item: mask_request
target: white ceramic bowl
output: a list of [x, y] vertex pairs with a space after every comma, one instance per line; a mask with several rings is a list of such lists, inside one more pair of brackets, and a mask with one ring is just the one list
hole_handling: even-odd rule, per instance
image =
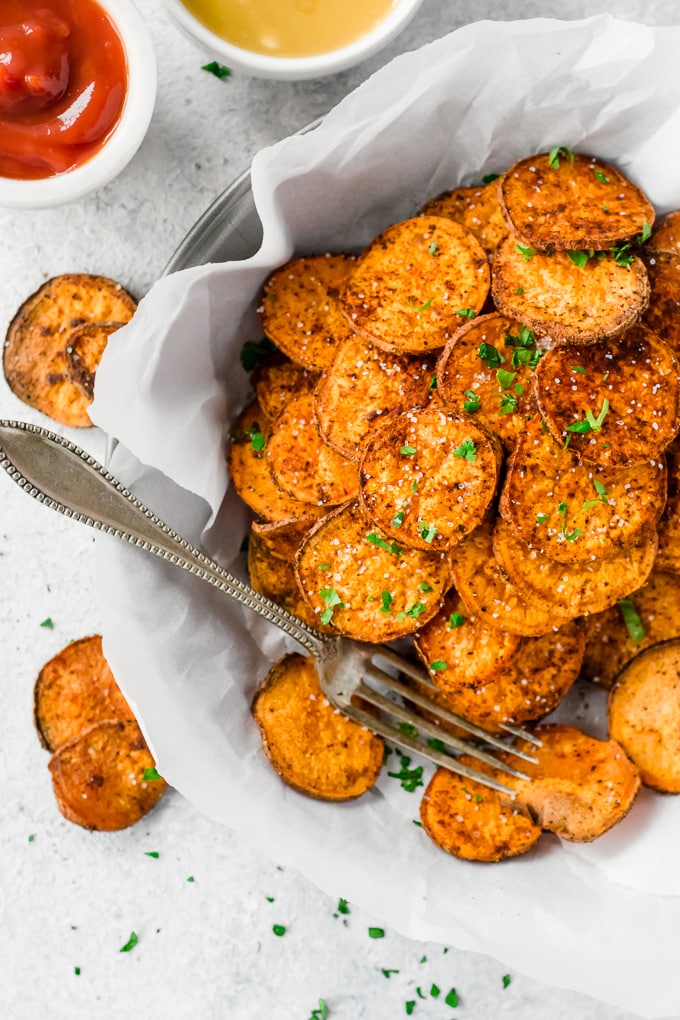
[[349, 45], [319, 55], [304, 57], [274, 57], [240, 48], [226, 41], [208, 29], [190, 13], [180, 0], [165, 0], [167, 9], [184, 34], [221, 63], [255, 77], [285, 80], [299, 80], [317, 78], [336, 73], [360, 62], [377, 52], [394, 38], [410, 22], [423, 0], [399, 0], [389, 15], [373, 29]]
[[145, 23], [132, 0], [97, 0], [101, 7], [109, 14], [120, 35], [127, 58], [128, 89], [120, 120], [109, 138], [98, 152], [82, 165], [62, 174], [38, 180], [17, 180], [0, 176], [0, 206], [23, 209], [40, 209], [61, 205], [80, 198], [109, 182], [126, 166], [138, 149], [147, 131], [155, 103], [157, 82], [156, 62], [153, 45]]

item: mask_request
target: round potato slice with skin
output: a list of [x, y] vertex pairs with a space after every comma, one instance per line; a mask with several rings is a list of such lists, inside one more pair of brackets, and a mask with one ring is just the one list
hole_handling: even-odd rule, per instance
[[520, 636], [498, 629], [483, 618], [469, 614], [467, 608], [456, 591], [452, 589], [448, 594], [440, 612], [415, 634], [415, 648], [426, 666], [435, 661], [446, 662], [445, 679], [461, 687], [478, 687], [512, 662], [520, 646]]
[[132, 710], [120, 691], [103, 653], [101, 636], [96, 635], [72, 642], [59, 652], [42, 667], [36, 681], [34, 691], [34, 720], [41, 743], [48, 750], [53, 751], [70, 741], [94, 724], [106, 720], [134, 721]]
[[425, 217], [429, 216], [446, 217], [458, 223], [474, 234], [486, 252], [490, 255], [508, 232], [498, 200], [495, 180], [485, 185], [455, 188], [451, 191], [443, 193], [428, 201], [418, 214]]
[[657, 222], [646, 246], [647, 251], [667, 252], [680, 256], [680, 211], [672, 211], [664, 216], [661, 220]]
[[5, 341], [3, 358], [4, 374], [9, 386], [19, 399], [58, 422], [71, 427], [88, 427], [92, 425], [87, 412], [91, 399], [69, 378], [66, 347], [72, 331], [86, 322], [127, 322], [135, 312], [136, 302], [119, 284], [109, 278], [84, 274], [68, 274], [52, 278], [23, 303], [9, 325]]
[[668, 486], [668, 494], [665, 508], [658, 527], [658, 552], [655, 566], [658, 569], [680, 574], [680, 444], [676, 441], [666, 450], [665, 457], [667, 464]]
[[605, 341], [591, 346], [585, 351], [573, 345], [557, 347], [548, 352], [538, 365], [535, 378], [535, 391], [541, 413], [554, 438], [564, 445], [568, 439], [570, 451], [587, 463], [607, 467], [634, 466], [657, 459], [676, 434], [680, 425], [680, 365], [671, 350], [643, 325], [636, 325], [615, 341]]
[[87, 323], [74, 330], [66, 341], [66, 351], [67, 373], [71, 381], [80, 387], [90, 401], [94, 398], [95, 375], [111, 334], [121, 328], [126, 323], [120, 322], [102, 322], [100, 323]]
[[324, 507], [313, 507], [284, 492], [275, 482], [269, 468], [265, 453], [266, 442], [269, 434], [270, 425], [257, 402], [253, 401], [245, 408], [232, 427], [227, 457], [229, 473], [238, 494], [251, 509], [266, 521], [274, 523], [312, 517], [318, 518], [324, 514]]
[[323, 693], [313, 661], [295, 652], [286, 656], [273, 666], [253, 700], [252, 713], [261, 735], [264, 752], [277, 773], [285, 783], [302, 794], [318, 799], [330, 801], [345, 801], [361, 796], [373, 786], [379, 776], [384, 756], [383, 740], [334, 709]]
[[[639, 770], [629, 759], [620, 744], [613, 739], [600, 741], [571, 726], [543, 724], [534, 728], [532, 733], [542, 741], [541, 748], [520, 740], [517, 746], [539, 760], [534, 764], [522, 761], [522, 770], [532, 778], [525, 780], [509, 776], [503, 783], [515, 790], [517, 803], [527, 807], [538, 825], [566, 840], [576, 842], [589, 842], [599, 837], [624, 818], [632, 806], [640, 786]], [[508, 757], [510, 764], [516, 760]]]
[[275, 356], [255, 367], [251, 377], [256, 398], [264, 413], [270, 421], [274, 421], [293, 397], [303, 394], [313, 393], [320, 377], [318, 373], [309, 370], [281, 356]]
[[564, 563], [584, 562], [615, 553], [632, 542], [641, 531], [656, 527], [666, 501], [666, 474], [664, 458], [653, 459], [633, 468], [600, 468], [577, 461], [571, 453], [553, 439], [540, 419], [535, 418], [520, 437], [508, 465], [500, 500], [500, 511], [516, 535], [530, 548], [538, 549], [554, 560]]
[[586, 645], [582, 674], [605, 687], [610, 687], [622, 668], [643, 650], [653, 644], [680, 636], [680, 577], [658, 569], [658, 556], [655, 567], [644, 586], [610, 609], [585, 617]]
[[[497, 792], [472, 779], [455, 774], [443, 768], [438, 768], [431, 779], [421, 801], [420, 816], [423, 828], [431, 840], [444, 851], [462, 859], [484, 862], [495, 862], [525, 853], [533, 847], [541, 835], [541, 828], [534, 823], [529, 812], [524, 806], [516, 804], [509, 795]], [[461, 756], [460, 762], [503, 781], [503, 775], [485, 764], [467, 756]]]
[[331, 631], [364, 641], [379, 643], [410, 634], [438, 612], [451, 580], [450, 562], [446, 554], [403, 548], [388, 540], [361, 511], [358, 503], [352, 503], [333, 512], [317, 524], [303, 544], [296, 561], [298, 584], [320, 621], [318, 629]]
[[313, 515], [303, 518], [271, 523], [254, 521], [251, 526], [251, 532], [261, 540], [274, 556], [284, 560], [293, 561], [304, 539], [315, 523], [318, 518]]
[[459, 326], [461, 312], [479, 313], [489, 290], [489, 267], [485, 252], [472, 233], [451, 220], [439, 216], [413, 218], [391, 226], [377, 237], [361, 255], [346, 282], [341, 297], [342, 308], [353, 330], [382, 349], [399, 353], [419, 353], [442, 349]]
[[319, 628], [319, 617], [312, 610], [303, 597], [297, 583], [293, 558], [288, 559], [275, 555], [265, 541], [256, 534], [251, 532], [248, 545], [248, 567], [250, 584], [253, 589], [271, 600], [310, 626]]
[[321, 372], [330, 367], [339, 345], [353, 332], [341, 311], [338, 302], [339, 293], [348, 274], [356, 263], [354, 257], [342, 254], [325, 254], [294, 259], [282, 266], [271, 275], [265, 284], [259, 312], [263, 330], [269, 339], [294, 362], [314, 372]]
[[468, 536], [451, 551], [452, 570], [455, 585], [469, 613], [489, 624], [507, 632], [522, 636], [538, 636], [549, 633], [567, 623], [570, 618], [542, 605], [527, 601], [511, 583], [493, 554], [493, 519], [487, 518], [472, 534]]
[[92, 831], [116, 831], [133, 825], [152, 809], [165, 791], [167, 785], [164, 780], [144, 780], [144, 772], [156, 765], [136, 722], [104, 721], [92, 726], [55, 752], [49, 764], [57, 806], [66, 819]]
[[576, 265], [566, 252], [542, 253], [521, 245], [513, 234], [498, 246], [494, 256], [492, 282], [493, 299], [499, 312], [558, 342], [588, 345], [607, 337], [616, 336], [634, 324], [648, 305], [650, 291], [646, 268], [640, 258], [633, 257], [630, 265], [619, 265], [611, 255], [589, 258], [585, 265]]
[[627, 754], [640, 770], [642, 783], [665, 793], [680, 793], [680, 637], [653, 645], [638, 655], [624, 667], [611, 690], [608, 700], [607, 712], [610, 735], [621, 744]]
[[642, 256], [646, 266], [651, 290], [649, 304], [642, 318], [642, 322], [649, 328], [674, 351], [676, 355], [680, 355], [680, 317], [677, 312], [680, 305], [680, 252], [645, 251]]
[[314, 412], [314, 403], [312, 393], [294, 397], [286, 406], [272, 426], [266, 449], [267, 461], [275, 482], [283, 491], [305, 503], [320, 506], [339, 505], [357, 494], [359, 486], [358, 466], [324, 443], [318, 433]]
[[506, 450], [511, 450], [529, 418], [536, 414], [536, 404], [532, 388], [534, 369], [545, 352], [538, 344], [533, 332], [512, 319], [496, 314], [489, 314], [477, 318], [463, 326], [449, 341], [437, 364], [437, 390], [445, 406], [452, 411], [471, 414], [479, 425], [498, 436]]
[[391, 417], [366, 445], [361, 462], [360, 481], [362, 506], [369, 517], [391, 538], [413, 548], [448, 549], [481, 523], [495, 493], [501, 461], [499, 444], [474, 424], [471, 419], [454, 414], [434, 404], [422, 409], [413, 408]]
[[653, 567], [657, 548], [656, 531], [642, 532], [634, 543], [612, 556], [585, 563], [562, 564], [550, 559], [543, 553], [535, 549], [531, 549], [515, 536], [508, 523], [499, 517], [494, 528], [493, 543], [494, 553], [503, 571], [526, 600], [561, 614], [575, 616], [599, 612], [612, 606], [619, 600], [645, 583]]
[[536, 154], [519, 160], [502, 175], [497, 184], [498, 199], [509, 229], [525, 245], [539, 249], [572, 250], [605, 249], [630, 240], [654, 223], [655, 213], [653, 207], [642, 191], [614, 167], [597, 158], [560, 148], [549, 153]]
[[389, 413], [426, 403], [434, 372], [434, 362], [426, 357], [399, 356], [383, 351], [359, 336], [346, 340], [341, 346], [332, 365], [322, 378], [315, 392], [314, 409], [319, 430], [324, 441], [350, 460], [359, 461], [365, 440], [380, 426]]

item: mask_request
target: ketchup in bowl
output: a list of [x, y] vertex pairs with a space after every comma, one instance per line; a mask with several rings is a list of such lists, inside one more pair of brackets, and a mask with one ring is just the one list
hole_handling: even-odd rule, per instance
[[122, 42], [111, 19], [95, 0], [0, 0], [0, 177], [28, 180], [46, 178], [67, 172], [88, 161], [104, 144], [120, 119], [128, 86], [127, 60]]

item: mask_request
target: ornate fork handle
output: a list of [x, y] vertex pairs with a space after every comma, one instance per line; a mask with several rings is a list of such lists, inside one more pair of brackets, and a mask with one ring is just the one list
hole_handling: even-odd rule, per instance
[[320, 657], [328, 654], [333, 641], [319, 635], [295, 617], [236, 578], [209, 557], [184, 540], [133, 495], [123, 485], [89, 454], [57, 434], [25, 422], [0, 420], [0, 464], [21, 488], [40, 502], [82, 523], [129, 542], [174, 564], [201, 578], [261, 615], [296, 640], [311, 654]]

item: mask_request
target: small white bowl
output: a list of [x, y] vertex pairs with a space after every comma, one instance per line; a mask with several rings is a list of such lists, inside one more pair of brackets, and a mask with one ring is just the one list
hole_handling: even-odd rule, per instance
[[250, 51], [231, 44], [208, 29], [190, 13], [180, 0], [165, 0], [167, 9], [183, 33], [220, 62], [255, 77], [283, 80], [299, 80], [317, 78], [336, 73], [360, 62], [376, 53], [394, 38], [408, 23], [421, 5], [422, 0], [399, 0], [391, 12], [374, 28], [349, 45], [317, 55], [305, 57], [274, 57]]
[[99, 5], [107, 12], [119, 32], [127, 59], [128, 89], [120, 119], [107, 141], [87, 162], [62, 174], [35, 180], [19, 180], [0, 176], [0, 206], [22, 209], [40, 209], [58, 206], [81, 198], [112, 180], [131, 160], [145, 137], [155, 105], [157, 82], [156, 60], [153, 45], [145, 23], [132, 0], [98, 0]]

